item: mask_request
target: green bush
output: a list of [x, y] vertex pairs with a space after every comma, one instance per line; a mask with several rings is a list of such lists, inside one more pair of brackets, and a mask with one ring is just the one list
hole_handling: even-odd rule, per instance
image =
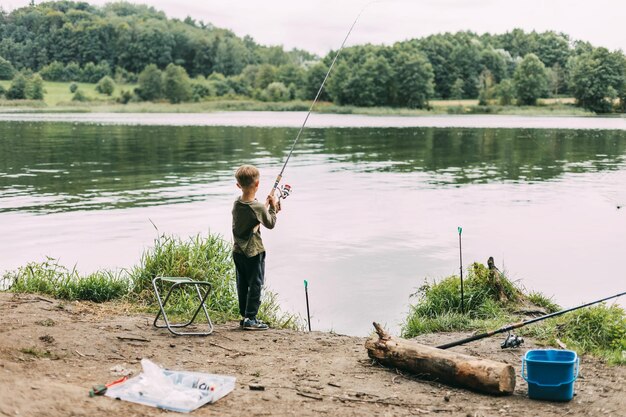
[[26, 99], [26, 92], [28, 84], [28, 80], [26, 78], [23, 74], [17, 74], [14, 78], [8, 90], [5, 95], [7, 99], [12, 100]]
[[142, 100], [149, 101], [156, 100], [163, 97], [163, 77], [161, 72], [156, 65], [150, 64], [138, 75], [138, 86], [135, 91], [136, 93]]
[[104, 77], [111, 75], [111, 71], [109, 66], [106, 61], [102, 61], [96, 65], [92, 62], [89, 62], [84, 65], [81, 76], [81, 81], [89, 83], [96, 83]]
[[27, 82], [26, 94], [26, 98], [34, 100], [43, 100], [45, 91], [43, 87], [43, 81], [42, 77], [38, 74], [34, 74]]
[[498, 100], [498, 104], [504, 106], [513, 104], [515, 97], [515, 89], [513, 84], [510, 79], [505, 79], [495, 86], [495, 94]]
[[72, 82], [69, 87], [69, 89], [72, 94], [76, 92], [78, 88], [78, 85], [74, 82]]
[[15, 74], [15, 70], [12, 64], [7, 60], [0, 56], [0, 80], [11, 80], [14, 76]]
[[62, 63], [57, 61], [54, 61], [49, 64], [41, 68], [40, 73], [43, 78], [48, 81], [64, 81], [67, 79], [66, 74], [65, 67]]
[[290, 93], [287, 87], [281, 82], [272, 82], [265, 88], [264, 93], [264, 97], [269, 101], [286, 101], [290, 99]]
[[96, 86], [96, 91], [99, 93], [104, 94], [110, 96], [112, 95], [115, 89], [115, 83], [112, 78], [108, 76], [103, 76], [98, 82]]
[[124, 104], [126, 104], [132, 100], [134, 96], [133, 95], [131, 92], [126, 90], [122, 90], [119, 97], [118, 97], [116, 101], [119, 103]]
[[196, 102], [200, 101], [205, 98], [211, 96], [211, 90], [208, 85], [202, 82], [194, 82], [191, 84], [192, 92], [192, 100]]
[[65, 67], [65, 72], [64, 77], [62, 81], [79, 81], [83, 80], [83, 71], [78, 63], [74, 62], [69, 62]]
[[72, 98], [72, 101], [84, 102], [89, 101], [89, 98], [79, 89], [77, 89], [74, 94]]
[[173, 104], [184, 102], [191, 100], [192, 96], [191, 82], [186, 71], [183, 67], [173, 64], [169, 64], [166, 68], [163, 77], [163, 91], [165, 98]]
[[117, 66], [114, 72], [114, 77], [116, 84], [123, 84], [136, 83], [138, 79], [137, 74], [130, 72], [125, 69], [121, 67]]

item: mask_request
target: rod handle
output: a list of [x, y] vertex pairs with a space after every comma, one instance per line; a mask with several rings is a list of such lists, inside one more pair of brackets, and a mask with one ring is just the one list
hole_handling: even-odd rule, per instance
[[268, 195], [271, 196], [273, 195], [276, 189], [277, 189], [282, 178], [282, 174], [278, 174], [278, 175], [275, 180], [275, 182], [272, 189]]

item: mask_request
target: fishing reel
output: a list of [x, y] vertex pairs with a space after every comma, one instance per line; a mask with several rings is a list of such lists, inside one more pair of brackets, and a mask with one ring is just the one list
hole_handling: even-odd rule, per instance
[[278, 188], [277, 187], [279, 201], [281, 199], [285, 199], [290, 195], [291, 191], [291, 186], [287, 184], [286, 184]]
[[524, 342], [523, 338], [514, 334], [510, 332], [509, 331], [507, 338], [501, 343], [501, 347], [502, 349], [511, 348], [516, 348], [523, 344]]

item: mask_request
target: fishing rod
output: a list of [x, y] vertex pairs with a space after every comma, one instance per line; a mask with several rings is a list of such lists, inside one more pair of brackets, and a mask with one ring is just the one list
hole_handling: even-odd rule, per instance
[[[366, 8], [373, 3], [374, 3], [380, 0], [375, 0], [365, 5], [361, 10], [356, 17], [344, 39], [339, 49], [335, 55], [327, 72], [308, 111], [308, 112], [298, 132], [280, 172], [277, 176], [274, 184], [269, 196], [273, 196], [275, 191], [277, 190], [283, 174], [298, 141], [313, 109], [320, 96], [324, 86], [347, 40], [361, 15]], [[285, 195], [281, 189], [281, 195]], [[285, 196], [281, 198], [287, 198]]]
[[[626, 291], [615, 295], [564, 310], [559, 311], [535, 318], [508, 325], [496, 330], [476, 335], [460, 340], [437, 346], [440, 349], [446, 349], [492, 336], [496, 334], [507, 332], [527, 325], [533, 323], [557, 316], [582, 308], [625, 295]], [[510, 337], [502, 344], [502, 348], [515, 346], [519, 346], [523, 341], [518, 342], [514, 342], [520, 338], [508, 336]], [[511, 345], [507, 344], [510, 338], [512, 340]]]

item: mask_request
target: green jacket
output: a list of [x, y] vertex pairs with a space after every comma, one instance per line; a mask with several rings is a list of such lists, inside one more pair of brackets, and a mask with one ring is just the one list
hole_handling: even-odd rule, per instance
[[265, 251], [261, 237], [260, 224], [263, 224], [266, 228], [270, 229], [274, 228], [276, 221], [276, 212], [271, 206], [268, 211], [265, 205], [257, 200], [246, 202], [239, 197], [234, 203], [232, 211], [232, 228], [234, 240], [233, 252], [245, 254], [248, 257], [253, 257]]

